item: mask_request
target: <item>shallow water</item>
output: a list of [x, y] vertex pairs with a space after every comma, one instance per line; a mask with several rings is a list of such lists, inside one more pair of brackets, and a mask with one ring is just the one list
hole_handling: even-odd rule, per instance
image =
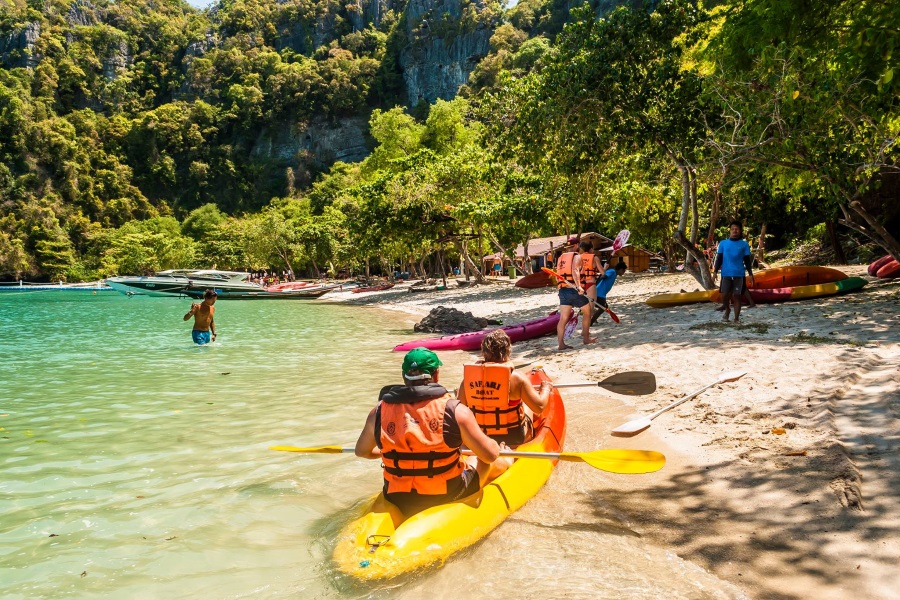
[[[629, 534], [595, 524], [596, 516], [577, 501], [578, 490], [594, 484], [576, 465], [563, 465], [540, 495], [484, 541], [439, 568], [391, 584], [359, 585], [337, 574], [329, 561], [335, 538], [356, 507], [381, 486], [377, 464], [342, 455], [302, 455], [268, 451], [268, 445], [352, 445], [380, 386], [397, 381], [401, 357], [387, 349], [412, 337], [410, 317], [364, 308], [307, 301], [217, 302], [218, 342], [208, 347], [194, 347], [182, 316], [190, 306], [187, 300], [52, 292], [0, 297], [0, 598], [82, 597], [87, 598], [303, 598], [522, 597], [522, 582], [529, 584], [528, 598], [734, 598], [740, 592], [696, 567]], [[454, 387], [467, 354], [445, 354], [444, 382]]]

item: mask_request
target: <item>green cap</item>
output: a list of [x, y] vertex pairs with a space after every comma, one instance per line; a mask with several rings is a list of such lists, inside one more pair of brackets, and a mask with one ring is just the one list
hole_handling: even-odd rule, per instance
[[[411, 381], [429, 378], [443, 363], [434, 352], [423, 347], [419, 347], [408, 352], [404, 358], [402, 366], [403, 377]], [[416, 371], [424, 374], [410, 376], [407, 374], [412, 371]]]

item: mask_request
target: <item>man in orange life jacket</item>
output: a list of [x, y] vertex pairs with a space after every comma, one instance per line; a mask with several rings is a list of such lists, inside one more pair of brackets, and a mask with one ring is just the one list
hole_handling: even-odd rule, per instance
[[[377, 405], [369, 414], [355, 447], [356, 456], [382, 460], [384, 481], [383, 491], [386, 499], [396, 505], [408, 517], [431, 507], [467, 497], [475, 493], [489, 480], [492, 464], [499, 457], [500, 445], [482, 432], [470, 410], [438, 383], [441, 362], [435, 353], [425, 348], [416, 348], [407, 353], [403, 362], [402, 371], [405, 385], [384, 389]], [[463, 444], [475, 453], [477, 461], [474, 469], [462, 458], [459, 447]]]
[[[511, 341], [505, 331], [497, 328], [486, 336], [481, 345], [483, 360], [464, 366], [464, 377], [457, 394], [460, 401], [470, 408], [481, 430], [494, 440], [514, 447], [533, 439], [533, 416], [539, 416], [546, 407], [552, 387], [548, 382], [542, 382], [538, 393], [526, 377], [515, 371], [510, 361]], [[492, 475], [496, 476], [513, 463], [510, 459], [501, 458], [494, 463]]]
[[566, 325], [571, 317], [573, 309], [577, 308], [582, 311], [582, 338], [585, 345], [595, 343], [598, 339], [590, 337], [591, 312], [592, 308], [590, 299], [586, 295], [581, 280], [582, 259], [578, 252], [571, 251], [562, 254], [558, 259], [556, 272], [566, 281], [558, 283], [560, 308], [559, 306], [560, 319], [557, 328], [558, 346], [559, 350], [571, 348], [564, 341]]

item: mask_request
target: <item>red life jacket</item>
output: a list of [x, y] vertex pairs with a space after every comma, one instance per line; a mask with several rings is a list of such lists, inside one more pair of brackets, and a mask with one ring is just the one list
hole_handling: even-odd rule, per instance
[[376, 418], [376, 442], [382, 451], [384, 475], [388, 493], [415, 491], [423, 495], [441, 495], [447, 493], [447, 481], [460, 476], [465, 468], [458, 445], [452, 448], [444, 439], [444, 418], [449, 402], [459, 403], [455, 398], [445, 390], [442, 396], [408, 402], [394, 402], [387, 396], [380, 402]]
[[[574, 261], [577, 254], [575, 251], [563, 253], [558, 259], [556, 273], [563, 277], [565, 281], [574, 286], [575, 280], [573, 274]], [[557, 287], [566, 287], [565, 283], [559, 282]]]
[[524, 441], [524, 406], [521, 400], [509, 400], [510, 378], [513, 368], [507, 364], [486, 363], [464, 365], [463, 385], [467, 404], [474, 415], [479, 426], [486, 435], [498, 441], [503, 441], [510, 445], [518, 445]]

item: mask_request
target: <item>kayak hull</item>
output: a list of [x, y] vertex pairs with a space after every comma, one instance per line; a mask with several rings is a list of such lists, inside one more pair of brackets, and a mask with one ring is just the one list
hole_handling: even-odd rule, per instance
[[650, 306], [656, 308], [665, 308], [704, 302], [710, 301], [712, 290], [702, 290], [704, 291], [662, 294], [651, 297], [645, 302]]
[[[867, 283], [864, 279], [857, 277], [849, 277], [839, 281], [815, 285], [767, 289], [750, 289], [751, 296], [756, 303], [772, 303], [802, 300], [841, 294], [862, 288]], [[721, 296], [717, 290], [712, 297], [712, 302], [721, 302]]]
[[554, 284], [549, 274], [543, 271], [538, 271], [521, 278], [515, 283], [515, 287], [530, 289], [535, 289], [547, 287], [552, 287]]
[[879, 269], [888, 263], [893, 260], [892, 255], [886, 255], [874, 261], [867, 267], [867, 271], [868, 275], [875, 277], [878, 273]]
[[900, 277], [900, 263], [893, 258], [878, 269], [877, 274], [876, 272], [877, 277], [885, 279]]
[[[442, 564], [454, 553], [477, 542], [538, 493], [549, 478], [557, 461], [544, 459], [529, 459], [519, 458], [507, 471], [476, 494], [463, 500], [431, 508], [407, 519], [381, 493], [364, 506], [362, 515], [347, 525], [341, 532], [333, 554], [334, 563], [340, 572], [360, 580], [390, 579], [428, 566]], [[554, 388], [542, 416], [535, 420], [535, 439], [518, 447], [518, 451], [561, 452], [567, 426], [565, 412], [560, 393]], [[532, 370], [530, 380], [536, 384], [550, 378], [541, 370]]]
[[809, 266], [790, 266], [764, 270], [755, 274], [755, 284], [751, 286], [748, 278], [748, 286], [752, 289], [773, 289], [824, 284], [842, 280], [848, 277], [845, 273], [839, 270], [827, 267]]
[[[480, 350], [482, 340], [494, 329], [487, 329], [478, 331], [418, 340], [404, 343], [392, 348], [397, 352], [405, 352], [418, 347], [424, 347], [434, 351], [467, 350]], [[555, 312], [548, 316], [518, 324], [501, 327], [508, 335], [513, 343], [527, 340], [555, 333], [560, 316]]]

